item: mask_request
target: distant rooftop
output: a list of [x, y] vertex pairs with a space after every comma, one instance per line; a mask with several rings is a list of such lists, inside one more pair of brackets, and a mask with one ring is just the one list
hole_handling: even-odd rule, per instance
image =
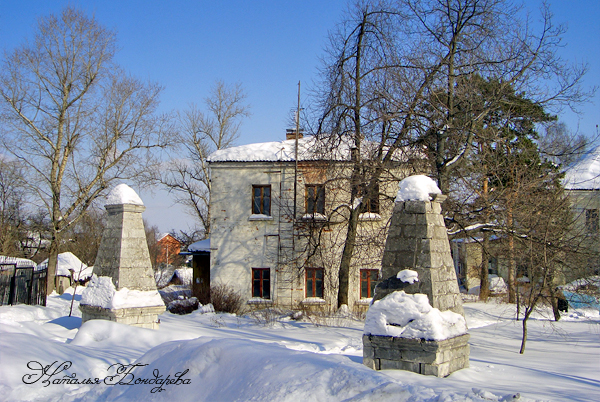
[[576, 163], [569, 168], [565, 173], [565, 177], [563, 181], [565, 188], [569, 190], [596, 190], [600, 189], [600, 145], [590, 151], [585, 155]]

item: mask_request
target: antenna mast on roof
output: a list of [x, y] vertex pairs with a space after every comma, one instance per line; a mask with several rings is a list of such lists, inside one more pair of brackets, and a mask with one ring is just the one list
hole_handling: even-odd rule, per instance
[[295, 119], [296, 121], [295, 139], [294, 156], [295, 163], [294, 176], [294, 205], [293, 209], [294, 213], [293, 222], [296, 223], [297, 211], [297, 189], [298, 167], [298, 147], [299, 131], [300, 109], [300, 91], [301, 83], [299, 80], [298, 85], [298, 90], [297, 107]]

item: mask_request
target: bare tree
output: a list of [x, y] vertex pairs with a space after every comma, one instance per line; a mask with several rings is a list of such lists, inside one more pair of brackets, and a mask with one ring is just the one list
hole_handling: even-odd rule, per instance
[[65, 8], [58, 16], [52, 15], [39, 19], [34, 39], [4, 55], [0, 77], [1, 114], [3, 125], [2, 144], [30, 170], [31, 184], [41, 202], [48, 211], [52, 227], [48, 274], [48, 293], [54, 289], [54, 279], [60, 240], [64, 230], [75, 223], [92, 204], [116, 179], [134, 179], [154, 160], [152, 150], [167, 145], [165, 130], [169, 130], [169, 119], [156, 113], [161, 87], [155, 84], [142, 82], [126, 74], [113, 63], [116, 46], [115, 33], [103, 27], [94, 19], [73, 8]]
[[93, 266], [99, 249], [105, 225], [104, 219], [106, 214], [105, 211], [98, 208], [91, 207], [83, 213], [80, 219], [64, 231], [63, 241], [59, 248], [60, 253], [69, 251], [76, 255], [82, 262], [88, 266]]
[[[330, 148], [336, 147], [343, 136], [352, 138], [356, 165], [350, 179], [356, 189], [360, 182], [367, 182], [367, 194], [373, 190], [378, 178], [400, 149], [420, 144], [431, 162], [431, 169], [443, 192], [448, 193], [450, 173], [472, 150], [477, 127], [499, 107], [506, 88], [524, 91], [539, 105], [574, 103], [586, 99], [589, 94], [581, 90], [580, 82], [586, 70], [585, 66], [569, 66], [555, 55], [563, 28], [552, 25], [550, 12], [545, 7], [542, 11], [543, 24], [540, 33], [534, 33], [527, 21], [518, 20], [520, 10], [505, 0], [400, 0], [395, 1], [365, 1], [357, 4], [333, 37], [324, 73], [323, 92], [319, 95], [322, 114], [320, 131]], [[346, 301], [348, 270], [355, 241], [357, 216], [365, 210], [361, 206], [349, 216], [346, 246], [340, 267], [339, 303]], [[498, 92], [488, 92], [484, 103], [477, 101], [477, 77], [499, 83]], [[375, 152], [363, 158], [364, 141], [376, 142]], [[366, 163], [371, 166], [366, 175], [360, 173], [360, 167]]]
[[23, 207], [26, 202], [26, 195], [25, 191], [26, 183], [23, 170], [19, 161], [14, 161], [6, 160], [4, 156], [0, 155], [0, 255], [17, 256], [20, 251], [18, 245], [23, 238], [23, 232], [26, 225], [25, 212]]
[[[210, 233], [210, 212], [208, 207], [210, 196], [210, 185], [207, 158], [214, 151], [231, 146], [238, 137], [240, 125], [243, 119], [249, 116], [249, 106], [245, 103], [247, 96], [241, 84], [228, 85], [221, 81], [217, 81], [213, 86], [209, 96], [205, 98], [206, 113], [193, 104], [186, 110], [179, 114], [179, 132], [178, 141], [180, 145], [174, 158], [167, 165], [162, 167], [162, 171], [158, 174], [159, 180], [170, 192], [175, 194], [176, 201], [186, 207], [189, 213], [200, 222], [205, 236]], [[184, 154], [183, 158], [178, 156]]]

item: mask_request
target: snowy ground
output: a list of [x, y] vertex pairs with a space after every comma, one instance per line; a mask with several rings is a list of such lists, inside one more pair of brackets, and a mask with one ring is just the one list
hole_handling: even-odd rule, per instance
[[[0, 400], [88, 401], [92, 400], [253, 401], [508, 401], [520, 393], [520, 400], [581, 401], [600, 401], [600, 319], [597, 311], [576, 311], [556, 324], [540, 317], [529, 322], [530, 332], [525, 355], [519, 355], [521, 323], [514, 321], [514, 306], [494, 303], [466, 303], [465, 310], [471, 336], [471, 366], [442, 379], [400, 371], [374, 371], [362, 366], [362, 322], [339, 318], [330, 320], [324, 325], [288, 320], [267, 324], [254, 318], [198, 312], [185, 316], [162, 314], [160, 329], [155, 331], [103, 321], [91, 321], [83, 325], [79, 317], [68, 317], [71, 294], [49, 297], [48, 307], [16, 306], [0, 306]], [[77, 298], [74, 307], [75, 315], [79, 316]]]

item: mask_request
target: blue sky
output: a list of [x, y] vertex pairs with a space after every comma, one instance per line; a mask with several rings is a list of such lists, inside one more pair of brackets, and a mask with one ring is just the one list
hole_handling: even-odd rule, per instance
[[[302, 82], [302, 103], [308, 102], [308, 89], [317, 77], [320, 57], [327, 42], [327, 35], [342, 18], [348, 4], [347, 0], [257, 1], [225, 0], [221, 1], [185, 0], [172, 1], [138, 0], [71, 1], [53, 0], [0, 0], [0, 49], [12, 49], [31, 36], [37, 17], [58, 12], [66, 5], [75, 5], [94, 15], [103, 25], [116, 31], [120, 50], [116, 61], [135, 77], [158, 82], [165, 87], [162, 98], [162, 110], [184, 109], [190, 103], [201, 105], [213, 83], [220, 79], [228, 83], [240, 82], [246, 89], [252, 114], [243, 124], [239, 144], [283, 140], [289, 117], [297, 102], [297, 83]], [[600, 86], [600, 0], [550, 0], [550, 5], [555, 14], [555, 22], [568, 25], [565, 43], [559, 54], [570, 60], [588, 63], [590, 68], [585, 80], [587, 86]], [[169, 196], [161, 192], [147, 194], [141, 193], [148, 208], [145, 217], [162, 230], [187, 229], [189, 219], [177, 208], [173, 208]], [[596, 94], [594, 103], [583, 106], [579, 117], [565, 111], [558, 115], [571, 129], [593, 137], [600, 122], [600, 94]], [[541, 1], [529, 0], [524, 3], [534, 14]], [[163, 213], [169, 207], [170, 215]]]

